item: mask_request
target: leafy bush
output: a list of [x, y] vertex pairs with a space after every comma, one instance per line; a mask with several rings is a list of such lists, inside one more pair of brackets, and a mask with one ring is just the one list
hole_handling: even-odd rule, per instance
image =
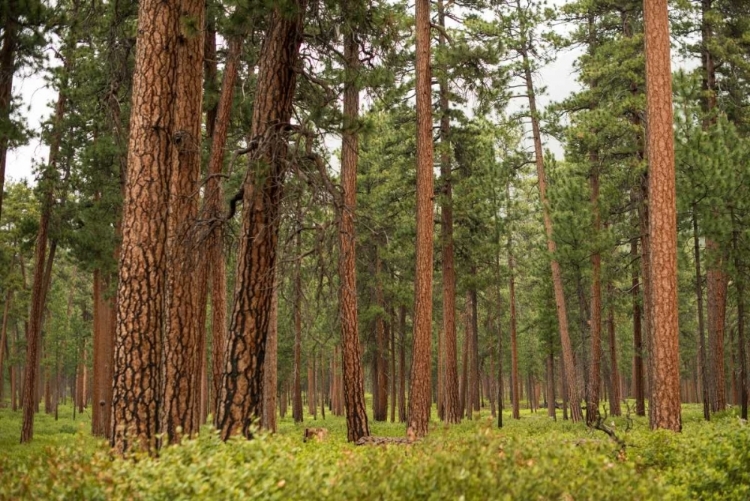
[[[624, 432], [625, 421], [617, 419], [614, 424], [628, 444], [624, 456], [607, 436], [578, 424], [554, 422], [540, 415], [524, 415], [521, 421], [507, 420], [507, 426], [499, 431], [488, 418], [447, 427], [435, 422], [429, 437], [410, 446], [395, 445], [358, 447], [345, 443], [345, 424], [342, 418], [329, 418], [321, 424], [331, 430], [325, 442], [301, 442], [303, 426], [284, 420], [277, 435], [260, 435], [254, 440], [234, 439], [225, 444], [208, 427], [199, 438], [162, 449], [158, 458], [139, 455], [126, 459], [112, 459], [106, 446], [81, 432], [39, 453], [3, 455], [0, 459], [0, 499], [133, 499], [156, 500], [199, 499], [343, 499], [418, 499], [562, 499], [566, 500], [681, 499], [748, 499], [750, 495], [750, 429], [732, 415], [709, 423], [687, 419], [684, 433], [651, 432], [643, 418], [636, 418], [632, 431]], [[377, 435], [404, 435], [402, 424], [373, 423]]]

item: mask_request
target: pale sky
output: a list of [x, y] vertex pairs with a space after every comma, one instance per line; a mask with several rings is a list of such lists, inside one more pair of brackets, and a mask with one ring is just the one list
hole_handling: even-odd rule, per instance
[[[50, 90], [42, 75], [33, 75], [22, 78], [16, 77], [14, 84], [14, 93], [19, 93], [23, 107], [22, 114], [27, 117], [28, 126], [38, 132], [41, 122], [49, 117], [56, 97], [54, 91]], [[551, 102], [560, 101], [579, 88], [574, 75], [572, 66], [578, 56], [578, 52], [565, 52], [559, 54], [553, 63], [541, 69], [536, 83], [540, 86], [546, 86], [546, 95], [540, 96], [539, 103], [542, 110]], [[17, 180], [23, 177], [33, 181], [32, 166], [47, 161], [48, 149], [38, 138], [34, 138], [29, 144], [9, 152], [6, 170], [6, 178]], [[555, 140], [548, 140], [547, 145], [558, 157], [562, 157], [562, 148]], [[549, 0], [552, 5], [562, 5], [566, 0]]]

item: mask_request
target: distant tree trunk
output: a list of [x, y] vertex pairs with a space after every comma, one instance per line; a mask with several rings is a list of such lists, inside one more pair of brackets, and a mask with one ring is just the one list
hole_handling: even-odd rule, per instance
[[[441, 143], [440, 156], [440, 173], [442, 182], [441, 227], [441, 240], [443, 295], [443, 335], [444, 381], [443, 401], [445, 411], [444, 420], [448, 423], [458, 423], [461, 419], [459, 408], [456, 329], [455, 310], [456, 281], [454, 259], [452, 184], [451, 166], [449, 89], [446, 74], [440, 77], [440, 139]], [[444, 1], [438, 0], [438, 19], [440, 26], [445, 26]], [[441, 30], [438, 37], [440, 47], [446, 43], [444, 34]]]
[[383, 315], [383, 311], [385, 307], [381, 281], [381, 262], [378, 253], [377, 247], [375, 247], [375, 290], [376, 302], [379, 308], [379, 312], [375, 319], [376, 346], [374, 364], [375, 371], [373, 381], [374, 386], [373, 397], [373, 419], [376, 421], [387, 421], [388, 389], [387, 358], [386, 357], [386, 336]]
[[[339, 217], [340, 232], [339, 241], [340, 246], [339, 273], [341, 280], [339, 295], [341, 318], [341, 339], [344, 404], [346, 408], [347, 424], [347, 441], [354, 442], [370, 434], [365, 406], [364, 379], [359, 346], [356, 269], [356, 238], [354, 224], [356, 209], [356, 180], [358, 164], [359, 116], [359, 88], [358, 79], [359, 57], [359, 46], [352, 28], [346, 33], [344, 44], [346, 71], [346, 78], [344, 84], [344, 100], [342, 142], [341, 182], [343, 190], [341, 211]], [[337, 380], [335, 370], [331, 377]]]
[[608, 322], [607, 320], [610, 354], [610, 403], [609, 401], [610, 413], [613, 416], [621, 416], [621, 401], [620, 376], [617, 358], [617, 346], [615, 322], [614, 305], [615, 296], [614, 287], [611, 282], [607, 284], [609, 301], [608, 310]]
[[706, 350], [702, 284], [701, 261], [698, 228], [697, 209], [695, 204], [693, 204], [692, 218], [695, 268], [695, 286], [697, 302], [699, 335], [699, 358], [701, 379], [703, 410], [704, 420], [709, 421], [710, 419], [709, 385], [708, 378], [707, 353]]
[[4, 378], [3, 367], [5, 358], [8, 358], [8, 352], [7, 348], [8, 344], [7, 333], [7, 329], [9, 317], [9, 313], [13, 297], [13, 290], [8, 289], [4, 304], [2, 321], [2, 325], [0, 333], [0, 402], [2, 402], [4, 395]]
[[462, 415], [466, 415], [470, 420], [471, 416], [470, 412], [471, 404], [471, 393], [469, 390], [469, 367], [470, 363], [469, 359], [470, 347], [470, 339], [471, 335], [470, 331], [468, 305], [467, 303], [467, 311], [464, 312], [463, 317], [465, 321], [464, 335], [462, 347], [462, 371], [459, 391], [460, 399], [460, 407]]
[[[711, 366], [709, 371], [711, 395], [710, 399], [712, 412], [718, 412], [724, 410], [726, 406], [724, 351], [724, 339], [726, 307], [727, 277], [721, 267], [722, 263], [714, 263], [708, 267], [707, 276], [709, 350], [711, 357]], [[712, 240], [706, 239], [706, 249], [710, 255], [716, 256], [721, 253], [718, 244]]]
[[556, 421], [555, 396], [555, 385], [554, 376], [555, 372], [554, 367], [554, 356], [550, 342], [550, 349], [547, 358], [547, 404], [548, 416]]
[[589, 386], [586, 419], [589, 425], [595, 423], [599, 415], [602, 346], [601, 337], [602, 318], [601, 313], [601, 257], [596, 240], [601, 230], [601, 223], [599, 211], [599, 176], [598, 155], [592, 153], [591, 157], [593, 165], [590, 179], [591, 195], [591, 201], [594, 217], [593, 228], [596, 247], [591, 255], [592, 271], [590, 331], [591, 335], [591, 362], [589, 378]]
[[53, 206], [57, 165], [62, 133], [62, 121], [66, 106], [66, 95], [61, 92], [58, 96], [55, 112], [53, 135], [50, 146], [49, 163], [42, 180], [43, 194], [40, 222], [36, 240], [35, 261], [27, 337], [26, 358], [22, 404], [24, 413], [21, 436], [21, 443], [31, 442], [33, 435], [34, 413], [38, 403], [36, 396], [41, 335], [46, 297], [50, 282], [46, 275], [46, 268], [51, 266], [54, 260], [54, 247], [50, 248], [49, 257], [47, 253], [48, 233]]
[[[215, 16], [207, 12], [204, 41], [203, 56], [204, 86], [203, 93], [207, 96], [217, 93], [218, 89], [217, 77], [218, 73], [217, 48], [217, 32]], [[213, 102], [206, 100], [208, 105], [206, 108], [206, 135], [212, 147], [214, 133], [218, 114], [219, 100]], [[230, 63], [228, 56], [227, 65]], [[227, 70], [225, 66], [225, 78]]]
[[551, 257], [550, 264], [551, 268], [560, 336], [567, 382], [567, 387], [572, 419], [575, 423], [583, 418], [580, 407], [580, 394], [578, 388], [572, 343], [570, 339], [567, 314], [561, 269], [556, 257], [556, 243], [553, 237], [553, 230], [551, 217], [546, 194], [546, 178], [542, 146], [541, 133], [529, 58], [526, 49], [522, 53], [523, 59], [524, 73], [531, 117], [539, 191], [547, 240], [547, 248]]
[[396, 353], [395, 334], [396, 328], [394, 324], [395, 322], [395, 316], [392, 309], [390, 309], [390, 351], [391, 361], [390, 396], [391, 403], [390, 412], [390, 421], [395, 424], [396, 410], [397, 405], [396, 388]]
[[416, 66], [417, 148], [417, 211], [414, 334], [412, 357], [412, 370], [409, 405], [409, 425], [416, 437], [422, 437], [428, 433], [431, 403], [431, 368], [432, 302], [433, 239], [433, 156], [430, 51], [430, 0], [416, 0]]
[[[476, 288], [469, 289], [470, 307], [470, 322], [471, 340], [470, 367], [471, 371], [470, 376], [470, 382], [472, 409], [476, 412], [480, 412], [480, 388], [481, 384], [478, 334], [478, 300]], [[476, 276], [476, 268], [472, 267], [471, 274]], [[471, 412], [468, 416], [471, 417]]]
[[403, 423], [407, 422], [406, 393], [406, 359], [405, 355], [406, 345], [406, 307], [402, 304], [399, 308], [399, 333], [400, 337], [399, 348], [399, 406], [399, 421]]
[[294, 332], [294, 346], [293, 355], [294, 359], [293, 372], [292, 407], [293, 418], [295, 422], [303, 422], [303, 410], [301, 380], [301, 353], [302, 317], [301, 313], [302, 299], [301, 270], [301, 229], [298, 225], [296, 229], [295, 242], [295, 258], [293, 284], [293, 310]]
[[516, 304], [515, 285], [515, 260], [512, 251], [512, 236], [509, 235], [508, 242], [509, 291], [510, 317], [511, 355], [511, 387], [512, 409], [512, 417], [515, 419], [520, 419], [520, 407], [518, 357], [517, 334]]
[[113, 340], [110, 322], [111, 312], [111, 305], [105, 296], [106, 292], [106, 285], [100, 269], [95, 269], [93, 273], [93, 326], [94, 330], [93, 341], [93, 371], [92, 433], [97, 436], [110, 438], [110, 429], [113, 367]]
[[677, 247], [672, 97], [669, 26], [666, 0], [655, 0], [644, 4], [645, 34], [647, 109], [649, 124], [647, 133], [649, 158], [649, 227], [651, 234], [649, 260], [651, 291], [651, 316], [650, 327], [652, 372], [651, 389], [652, 400], [651, 427], [681, 431], [681, 419], [679, 373], [677, 279], [676, 251]]
[[277, 390], [277, 370], [278, 328], [278, 297], [279, 279], [277, 274], [272, 299], [267, 342], [266, 367], [264, 372], [263, 395], [263, 411], [262, 424], [263, 428], [272, 432], [277, 432], [276, 410]]
[[316, 391], [315, 370], [315, 353], [313, 352], [307, 359], [307, 392], [306, 392], [308, 408], [308, 413], [315, 419], [317, 419], [317, 411], [315, 395]]

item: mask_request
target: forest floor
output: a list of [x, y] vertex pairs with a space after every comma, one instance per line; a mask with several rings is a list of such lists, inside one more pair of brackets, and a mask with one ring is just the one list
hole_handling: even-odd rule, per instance
[[[506, 412], [502, 430], [486, 410], [473, 419], [448, 428], [435, 420], [428, 437], [411, 445], [357, 446], [346, 442], [345, 419], [329, 415], [295, 425], [289, 416], [280, 421], [277, 435], [260, 435], [254, 440], [234, 439], [224, 445], [208, 426], [198, 439], [163, 449], [158, 459], [144, 456], [113, 460], [104, 442], [91, 436], [88, 411], [73, 418], [71, 406], [61, 406], [59, 420], [42, 412], [37, 416], [33, 444], [19, 445], [21, 413], [0, 408], [0, 499], [218, 499], [302, 499], [309, 501], [320, 499], [362, 500], [367, 499], [548, 499], [580, 500], [677, 499], [750, 499], [750, 428], [730, 410], [704, 423], [699, 405], [684, 405], [682, 434], [649, 430], [647, 418], [611, 418], [606, 423], [626, 445], [621, 446], [602, 431], [566, 421], [552, 421], [543, 409], [534, 414], [523, 410], [521, 420], [512, 420]], [[371, 432], [378, 436], [405, 436], [404, 424], [371, 422]], [[322, 440], [302, 441], [305, 427], [324, 427], [329, 431]]]

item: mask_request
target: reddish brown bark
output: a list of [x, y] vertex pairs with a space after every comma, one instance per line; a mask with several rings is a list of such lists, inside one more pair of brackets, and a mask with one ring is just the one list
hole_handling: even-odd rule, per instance
[[39, 401], [36, 396], [41, 337], [45, 303], [50, 281], [47, 275], [47, 268], [51, 269], [54, 258], [54, 242], [47, 256], [48, 234], [53, 205], [55, 187], [54, 185], [62, 132], [62, 121], [66, 106], [66, 95], [61, 92], [58, 96], [55, 112], [53, 139], [50, 145], [49, 164], [43, 178], [43, 194], [40, 223], [37, 235], [35, 253], [35, 264], [31, 294], [31, 302], [27, 332], [27, 345], [22, 404], [24, 414], [21, 435], [21, 443], [31, 442], [33, 436], [34, 414]]
[[8, 147], [10, 142], [10, 125], [13, 79], [15, 72], [16, 47], [18, 43], [18, 22], [16, 18], [17, 0], [9, 0], [4, 8], [6, 24], [3, 26], [2, 43], [0, 50], [0, 121], [2, 125], [0, 129], [0, 220], [2, 216], [5, 177]]
[[510, 326], [511, 348], [511, 381], [512, 417], [515, 419], [520, 419], [520, 400], [519, 381], [518, 358], [517, 333], [516, 303], [515, 284], [515, 263], [514, 256], [512, 252], [512, 236], [509, 235], [508, 242], [509, 291]]
[[[589, 378], [589, 387], [586, 418], [588, 424], [595, 423], [599, 415], [601, 360], [602, 354], [601, 331], [602, 323], [601, 306], [601, 256], [597, 246], [592, 254], [591, 316], [590, 321], [591, 343], [591, 362]], [[591, 158], [593, 164], [590, 178], [591, 200], [594, 219], [593, 228], [595, 239], [599, 235], [601, 228], [601, 221], [599, 211], [599, 175], [598, 156], [592, 153]], [[598, 246], [596, 240], [594, 245]]]
[[266, 38], [261, 49], [250, 137], [251, 143], [256, 144], [254, 158], [243, 184], [243, 213], [236, 273], [237, 279], [229, 331], [226, 341], [220, 401], [217, 411], [217, 423], [224, 440], [237, 433], [252, 438], [252, 424], [259, 418], [261, 410], [263, 373], [278, 236], [278, 218], [287, 153], [286, 131], [290, 123], [297, 74], [296, 67], [302, 35], [303, 22], [306, 1], [289, 2], [285, 13], [276, 8], [268, 21]]
[[277, 428], [276, 412], [277, 394], [277, 360], [278, 338], [278, 278], [274, 288], [271, 307], [271, 316], [269, 326], [267, 342], [266, 367], [264, 373], [263, 396], [263, 412], [262, 423], [263, 428], [272, 432], [276, 432]]
[[170, 174], [172, 166], [174, 121], [173, 116], [180, 12], [178, 0], [160, 1], [144, 0], [139, 3], [138, 36], [136, 51], [136, 66], [133, 83], [126, 185], [123, 211], [115, 344], [114, 349], [114, 379], [112, 413], [112, 447], [121, 454], [135, 447], [152, 449], [158, 429], [159, 368], [161, 364], [161, 337], [163, 329], [167, 223]]
[[[354, 228], [354, 217], [357, 201], [357, 164], [359, 157], [359, 134], [357, 128], [357, 121], [359, 114], [359, 87], [357, 83], [357, 70], [359, 66], [359, 46], [353, 32], [348, 32], [344, 41], [344, 55], [347, 71], [344, 83], [344, 121], [342, 129], [341, 166], [342, 208], [339, 221], [340, 228], [339, 237], [340, 254], [339, 261], [339, 274], [341, 281], [339, 292], [339, 307], [341, 311], [341, 350], [344, 379], [344, 404], [346, 408], [346, 437], [348, 441], [355, 442], [361, 438], [370, 434], [365, 407], [364, 376], [362, 372], [362, 361], [359, 349], [359, 338], [357, 310], [356, 242]], [[331, 376], [334, 380], [337, 374], [332, 370]]]
[[651, 427], [669, 429], [675, 431], [681, 431], [679, 368], [677, 282], [676, 250], [677, 246], [674, 150], [670, 47], [667, 0], [655, 0], [644, 4], [646, 63], [647, 114], [649, 121], [647, 136], [649, 164], [649, 214], [650, 244], [649, 261], [651, 289], [651, 316], [650, 327], [652, 372], [651, 389]]
[[202, 103], [205, 0], [180, 0], [180, 15], [192, 22], [181, 22], [177, 48], [176, 90], [172, 139], [174, 150], [171, 157], [172, 164], [169, 191], [169, 214], [167, 223], [166, 308], [163, 360], [161, 415], [160, 431], [170, 443], [179, 442], [182, 436], [192, 436], [199, 431], [198, 399], [200, 395], [200, 378], [202, 369], [204, 329], [198, 325], [197, 284], [195, 270], [198, 264], [193, 228], [197, 218], [201, 152], [201, 119]]
[[693, 203], [693, 211], [692, 218], [695, 268], [695, 286], [697, 302], [699, 337], [699, 371], [701, 379], [701, 384], [703, 408], [704, 420], [710, 421], [710, 406], [707, 357], [705, 334], [704, 313], [701, 265], [701, 258], [698, 229], [697, 208]]
[[[451, 168], [449, 90], [445, 68], [439, 80], [440, 88], [440, 173], [442, 182], [441, 227], [441, 255], [443, 290], [443, 342], [444, 386], [442, 396], [444, 400], [444, 421], [448, 423], [458, 423], [462, 419], [459, 407], [456, 327], [455, 312], [456, 280], [454, 259], [452, 181]], [[444, 0], [438, 0], [438, 19], [441, 26], [445, 26]], [[444, 46], [446, 42], [444, 33], [440, 30], [438, 40], [440, 45]]]
[[[576, 374], [576, 369], [570, 337], [561, 269], [556, 257], [556, 243], [553, 237], [553, 227], [546, 192], [546, 177], [542, 147], [541, 131], [528, 52], [525, 48], [522, 52], [525, 80], [531, 117], [538, 182], [538, 186], [541, 202], [552, 276], [559, 330], [564, 361], [564, 367], [567, 383], [568, 399], [571, 411], [571, 417], [574, 422], [581, 420], [580, 395]], [[521, 10], [520, 3], [517, 2], [518, 10]]]
[[379, 307], [380, 311], [375, 319], [376, 347], [374, 366], [375, 370], [373, 398], [373, 419], [376, 421], [387, 421], [388, 390], [388, 374], [386, 352], [386, 335], [383, 315], [383, 311], [385, 307], [381, 279], [381, 262], [376, 247], [375, 252], [375, 290], [376, 302]]
[[424, 436], [428, 431], [431, 403], [431, 354], [432, 318], [433, 227], [433, 158], [432, 113], [430, 57], [430, 0], [417, 0], [415, 8], [416, 14], [416, 64], [417, 152], [417, 213], [415, 291], [413, 356], [408, 419], [410, 427], [417, 438]]
[[621, 416], [621, 402], [620, 373], [618, 368], [616, 330], [615, 322], [614, 303], [615, 296], [614, 291], [614, 287], [611, 282], [608, 285], [608, 296], [609, 300], [608, 311], [608, 318], [607, 322], [608, 330], [610, 357], [610, 400], [609, 404], [610, 408], [610, 414], [613, 416]]

